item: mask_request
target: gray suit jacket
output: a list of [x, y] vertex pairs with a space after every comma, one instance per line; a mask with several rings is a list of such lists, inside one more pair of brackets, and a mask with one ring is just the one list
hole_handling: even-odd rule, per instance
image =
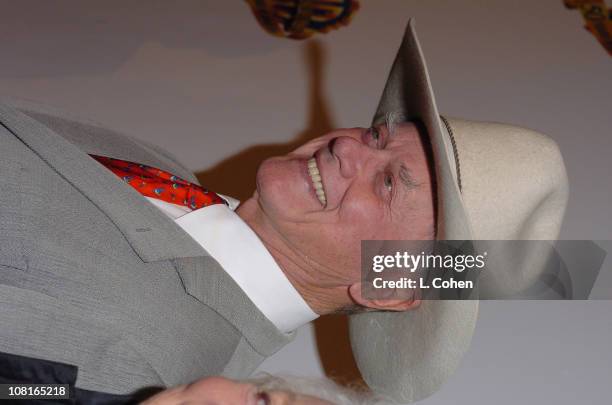
[[155, 147], [100, 127], [42, 111], [0, 105], [0, 351], [70, 364], [78, 366], [77, 388], [121, 394], [152, 386], [171, 386], [208, 375], [246, 376], [265, 358], [287, 343], [293, 335], [283, 334], [271, 324], [213, 258], [185, 232], [137, 192], [87, 155], [98, 154], [141, 163], [160, 168], [197, 183], [194, 176], [167, 153]]

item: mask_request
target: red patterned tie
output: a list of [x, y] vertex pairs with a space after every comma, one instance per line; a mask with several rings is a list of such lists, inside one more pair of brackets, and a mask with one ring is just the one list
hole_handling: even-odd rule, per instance
[[94, 155], [89, 155], [93, 158], [106, 167], [123, 180], [130, 185], [144, 196], [159, 199], [171, 203], [185, 206], [195, 210], [209, 205], [225, 203], [227, 206], [227, 202], [216, 194], [198, 185], [186, 181], [162, 170], [144, 165], [117, 159]]

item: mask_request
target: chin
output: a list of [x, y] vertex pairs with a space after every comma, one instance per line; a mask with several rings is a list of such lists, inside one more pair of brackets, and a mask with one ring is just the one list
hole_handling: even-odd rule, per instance
[[259, 167], [256, 178], [258, 201], [263, 210], [270, 216], [277, 217], [294, 217], [299, 211], [307, 191], [306, 191], [299, 173], [296, 161], [285, 157], [266, 159]]

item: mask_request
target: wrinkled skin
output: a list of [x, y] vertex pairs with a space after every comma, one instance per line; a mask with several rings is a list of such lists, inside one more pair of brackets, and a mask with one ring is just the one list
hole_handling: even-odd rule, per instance
[[[263, 161], [257, 175], [257, 189], [253, 197], [241, 206], [238, 212], [260, 236], [290, 278], [314, 309], [320, 313], [333, 312], [333, 306], [351, 305], [346, 291], [354, 285], [352, 301], [371, 308], [405, 310], [405, 306], [380, 308], [376, 303], [360, 302], [357, 296], [360, 278], [360, 244], [362, 240], [381, 240], [432, 239], [434, 232], [434, 203], [432, 182], [433, 176], [422, 139], [416, 125], [408, 123], [395, 127], [392, 135], [384, 125], [374, 129], [358, 128], [338, 129], [305, 144], [291, 153]], [[318, 200], [308, 169], [308, 159], [316, 159], [327, 200], [325, 206]], [[309, 294], [308, 289], [315, 285], [328, 291]], [[336, 297], [326, 297], [330, 291]]]

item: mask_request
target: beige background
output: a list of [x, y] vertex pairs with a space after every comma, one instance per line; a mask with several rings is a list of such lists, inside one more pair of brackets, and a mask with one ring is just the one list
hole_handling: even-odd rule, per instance
[[[454, 0], [364, 0], [351, 26], [303, 43], [268, 36], [256, 23], [244, 1], [0, 1], [0, 96], [14, 96], [51, 104], [154, 142], [175, 153], [212, 188], [242, 197], [249, 195], [256, 162], [265, 156], [282, 152], [335, 126], [368, 125], [407, 19], [415, 16], [441, 112], [451, 116], [516, 123], [550, 134], [559, 144], [566, 160], [571, 186], [571, 198], [562, 237], [568, 239], [612, 239], [611, 187], [612, 59], [584, 28], [578, 11], [565, 9], [561, 0]], [[473, 344], [458, 374], [425, 404], [604, 403], [612, 392], [608, 381], [612, 371], [612, 307], [609, 302], [528, 303], [484, 303]], [[312, 375], [347, 373], [347, 364], [338, 365], [338, 358], [347, 353], [340, 333], [333, 332], [337, 320], [318, 321], [317, 334], [310, 325], [301, 329], [295, 342], [264, 363], [262, 370]]]

